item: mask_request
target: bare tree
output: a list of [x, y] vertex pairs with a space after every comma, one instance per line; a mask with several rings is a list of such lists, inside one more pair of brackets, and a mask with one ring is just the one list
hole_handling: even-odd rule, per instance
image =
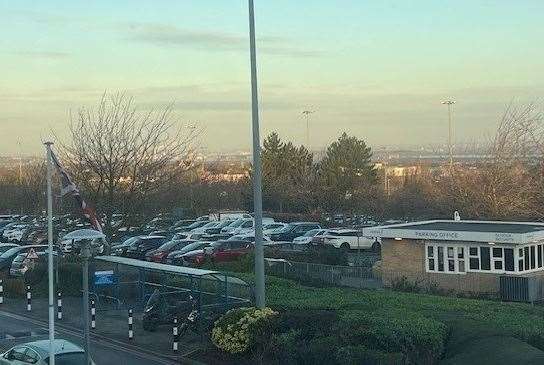
[[112, 216], [116, 211], [130, 216], [142, 212], [149, 198], [156, 192], [166, 188], [182, 174], [193, 167], [194, 155], [194, 143], [199, 131], [194, 125], [177, 126], [173, 113], [173, 105], [169, 105], [159, 110], [141, 111], [135, 106], [133, 98], [121, 93], [109, 96], [105, 92], [100, 101], [96, 110], [81, 107], [70, 119], [70, 141], [60, 143], [61, 158], [76, 179], [91, 196], [89, 200], [93, 201], [106, 216], [106, 230], [110, 232]]

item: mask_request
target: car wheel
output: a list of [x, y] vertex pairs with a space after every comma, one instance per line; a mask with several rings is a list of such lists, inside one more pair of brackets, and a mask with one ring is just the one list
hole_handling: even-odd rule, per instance
[[372, 248], [371, 246], [372, 251], [376, 252], [380, 251], [380, 249], [381, 247], [379, 242], [377, 241], [375, 241], [372, 246]]
[[345, 242], [341, 244], [340, 248], [344, 250], [345, 251], [349, 251], [350, 249], [350, 245], [346, 242]]

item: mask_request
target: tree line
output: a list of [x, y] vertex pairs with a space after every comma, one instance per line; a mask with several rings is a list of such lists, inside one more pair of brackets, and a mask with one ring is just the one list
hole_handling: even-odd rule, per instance
[[[372, 159], [372, 150], [363, 139], [343, 133], [320, 153], [313, 153], [306, 148], [283, 139], [275, 132], [265, 137], [262, 147], [263, 181], [263, 206], [266, 212], [313, 217], [318, 217], [325, 213], [337, 213], [367, 215], [376, 219], [393, 219], [450, 218], [456, 209], [464, 218], [487, 219], [539, 220], [544, 219], [544, 134], [542, 114], [535, 104], [523, 106], [508, 105], [486, 149], [485, 158], [470, 164], [456, 163], [452, 165], [417, 163], [408, 175], [388, 178], [384, 168], [376, 168]], [[106, 230], [115, 213], [124, 214], [128, 224], [139, 224], [160, 212], [169, 213], [174, 211], [187, 215], [203, 214], [221, 209], [237, 209], [252, 210], [251, 169], [249, 164], [247, 177], [233, 181], [209, 180], [204, 178], [208, 165], [195, 157], [201, 131], [192, 125], [179, 123], [170, 105], [158, 110], [144, 111], [136, 106], [133, 99], [123, 94], [105, 95], [94, 109], [81, 108], [70, 120], [70, 136], [66, 140], [58, 139], [56, 146], [61, 159], [89, 202], [106, 216]], [[45, 170], [43, 161], [18, 168], [5, 168], [0, 171], [0, 212], [41, 213], [45, 208]], [[55, 212], [76, 212], [69, 199], [62, 200], [56, 195]], [[212, 166], [215, 172], [222, 167]]]

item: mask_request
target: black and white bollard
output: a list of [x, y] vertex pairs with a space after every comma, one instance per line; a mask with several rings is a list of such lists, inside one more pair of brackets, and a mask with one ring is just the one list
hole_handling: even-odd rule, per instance
[[27, 290], [26, 294], [27, 300], [27, 311], [30, 312], [32, 308], [31, 303], [31, 287], [29, 286], [27, 286]]
[[3, 288], [3, 281], [4, 280], [0, 279], [0, 304], [3, 304], [4, 299]]
[[62, 299], [61, 292], [58, 292], [57, 297], [57, 318], [58, 320], [62, 320], [63, 315], [62, 312]]
[[95, 302], [93, 299], [91, 302], [91, 328], [94, 329], [96, 328], [96, 313]]
[[128, 339], [131, 340], [133, 339], [133, 314], [132, 309], [129, 309], [128, 314]]
[[174, 318], [173, 323], [174, 321], [173, 328], [173, 351], [178, 351], [179, 334], [178, 333], [178, 322], [177, 318]]

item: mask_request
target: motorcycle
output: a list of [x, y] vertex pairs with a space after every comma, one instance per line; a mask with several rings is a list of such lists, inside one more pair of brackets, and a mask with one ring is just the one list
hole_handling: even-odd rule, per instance
[[186, 317], [196, 309], [198, 302], [191, 294], [187, 293], [187, 297], [180, 300], [178, 299], [172, 304], [168, 301], [165, 294], [156, 289], [150, 297], [145, 306], [142, 321], [143, 329], [146, 331], [155, 331], [159, 325], [171, 325], [174, 318], [182, 318]]

